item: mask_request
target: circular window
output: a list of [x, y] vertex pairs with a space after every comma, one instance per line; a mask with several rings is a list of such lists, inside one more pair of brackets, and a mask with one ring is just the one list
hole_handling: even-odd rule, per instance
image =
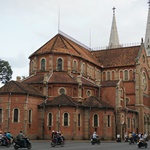
[[59, 91], [60, 96], [62, 94], [66, 94], [66, 92], [65, 88], [60, 88]]

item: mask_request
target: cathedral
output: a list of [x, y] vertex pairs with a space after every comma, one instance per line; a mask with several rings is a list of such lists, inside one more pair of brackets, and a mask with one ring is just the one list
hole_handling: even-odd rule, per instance
[[144, 41], [142, 38], [140, 45], [126, 47], [120, 44], [118, 36], [115, 13], [115, 8], [113, 8], [113, 16], [109, 44], [107, 48], [102, 50], [101, 49], [93, 50], [60, 31], [51, 39], [29, 56], [29, 76], [22, 80], [18, 75], [16, 81], [10, 81], [0, 88], [0, 130], [4, 131], [10, 131], [14, 136], [18, 134], [21, 129], [30, 139], [50, 139], [52, 131], [57, 131], [62, 133], [66, 139], [73, 140], [80, 140], [89, 139], [95, 130], [102, 140], [115, 140], [117, 134], [120, 134], [123, 140], [125, 133], [133, 132], [150, 134], [150, 51], [150, 5], [149, 7], [146, 32]]

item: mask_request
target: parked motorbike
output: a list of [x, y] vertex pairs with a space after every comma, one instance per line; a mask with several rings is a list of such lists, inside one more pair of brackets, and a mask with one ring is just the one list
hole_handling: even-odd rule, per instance
[[116, 139], [117, 142], [121, 142], [121, 138], [120, 137]]
[[129, 138], [127, 137], [126, 136], [124, 140], [126, 141], [124, 142], [129, 142]]
[[59, 146], [64, 147], [65, 144], [63, 138], [60, 138], [60, 140], [59, 138], [57, 142], [56, 139], [52, 139], [50, 143], [51, 145], [51, 147], [55, 147], [57, 145], [61, 145]]
[[19, 148], [26, 148], [30, 150], [32, 146], [30, 140], [28, 138], [24, 138], [25, 142], [26, 140], [26, 145], [24, 145], [24, 142], [20, 140], [17, 140], [13, 142], [14, 149], [17, 150]]
[[146, 141], [144, 140], [139, 140], [137, 143], [137, 144], [139, 148], [143, 147], [147, 148], [148, 145]]
[[93, 145], [97, 143], [99, 146], [100, 144], [100, 140], [98, 136], [97, 137], [96, 139], [92, 138], [91, 139], [91, 144]]

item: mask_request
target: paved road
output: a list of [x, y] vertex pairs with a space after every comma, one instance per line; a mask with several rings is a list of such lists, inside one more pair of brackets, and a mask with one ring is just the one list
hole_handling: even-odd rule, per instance
[[[66, 150], [139, 150], [138, 146], [136, 144], [134, 145], [130, 145], [127, 143], [123, 142], [119, 143], [113, 142], [101, 142], [101, 144], [99, 145], [95, 144], [97, 145], [90, 145], [92, 144], [88, 141], [66, 141], [65, 146], [63, 147], [58, 146], [56, 147], [52, 147], [50, 146], [50, 142], [48, 141], [32, 141], [32, 149], [30, 150], [59, 150], [57, 149]], [[9, 148], [2, 146], [1, 145], [0, 150], [14, 150], [13, 146], [9, 147]], [[146, 149], [149, 149], [150, 147], [150, 142], [148, 142], [148, 148]], [[26, 149], [21, 149], [24, 150]]]

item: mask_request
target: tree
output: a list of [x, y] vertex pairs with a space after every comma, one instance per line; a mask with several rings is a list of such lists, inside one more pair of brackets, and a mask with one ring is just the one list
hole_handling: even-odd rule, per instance
[[8, 61], [3, 61], [5, 60], [0, 59], [0, 82], [4, 84], [9, 81], [12, 77], [12, 74], [13, 72], [10, 65], [9, 65]]

